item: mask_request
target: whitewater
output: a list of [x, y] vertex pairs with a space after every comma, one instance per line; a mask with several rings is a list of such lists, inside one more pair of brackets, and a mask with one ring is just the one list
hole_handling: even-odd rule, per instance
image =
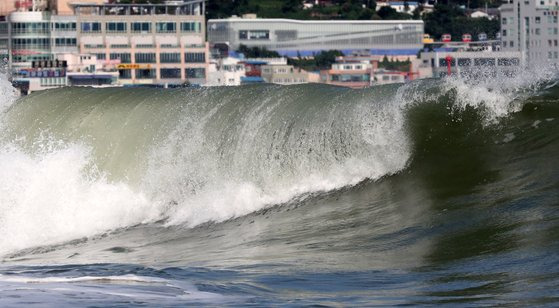
[[551, 273], [559, 271], [557, 254], [558, 146], [557, 134], [559, 89], [553, 69], [539, 69], [510, 78], [423, 80], [403, 85], [387, 85], [358, 90], [312, 84], [293, 86], [264, 85], [192, 89], [104, 88], [59, 88], [18, 98], [5, 75], [0, 80], [0, 246], [0, 293], [2, 306], [48, 303], [52, 305], [182, 305], [186, 304], [229, 305], [322, 304], [326, 305], [473, 304], [555, 303], [558, 295], [549, 290], [559, 282]]

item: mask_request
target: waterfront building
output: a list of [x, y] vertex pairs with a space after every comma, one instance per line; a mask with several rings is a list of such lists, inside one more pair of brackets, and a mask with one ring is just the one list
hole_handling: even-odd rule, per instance
[[123, 84], [205, 84], [208, 67], [208, 46], [205, 41], [205, 0], [172, 1], [164, 4], [86, 4], [78, 3], [72, 4], [77, 21], [79, 52], [92, 54], [109, 65], [116, 65], [119, 73], [119, 82]]
[[373, 76], [372, 84], [375, 85], [389, 84], [398, 83], [403, 83], [409, 81], [409, 73], [407, 72], [396, 71], [380, 69], [374, 71]]
[[457, 74], [463, 77], [470, 77], [482, 75], [487, 76], [514, 76], [519, 70], [523, 63], [522, 53], [518, 51], [491, 51], [487, 50], [469, 51], [456, 50], [454, 51], [441, 51], [425, 52], [421, 53], [422, 67], [426, 67], [430, 66], [434, 77], [443, 77], [448, 76], [450, 67], [450, 74]]
[[234, 50], [238, 50], [241, 45], [245, 45], [249, 47], [261, 47], [276, 51], [285, 56], [310, 56], [323, 50], [340, 50], [347, 54], [355, 50], [363, 50], [386, 54], [415, 54], [423, 47], [422, 40], [424, 29], [423, 21], [419, 20], [304, 20], [245, 18], [233, 17], [226, 19], [212, 19], [208, 21], [208, 39], [211, 44], [226, 43]]
[[558, 21], [559, 15], [559, 7], [555, 0], [540, 0], [536, 1], [520, 0], [510, 0], [508, 4], [504, 4], [500, 7], [501, 15], [501, 38], [503, 51], [518, 51], [523, 53], [528, 63], [543, 62], [559, 63], [559, 25]]
[[21, 68], [12, 74], [13, 82], [16, 87], [20, 89], [21, 93], [28, 94], [37, 91], [66, 86], [93, 86], [97, 87], [108, 86], [116, 86], [118, 78], [118, 72], [112, 72], [98, 71], [98, 63], [95, 56], [81, 54], [70, 53], [66, 54], [57, 54], [55, 60], [32, 61], [31, 67], [25, 68]]
[[261, 75], [265, 82], [283, 85], [290, 85], [297, 84], [308, 83], [308, 73], [300, 68], [295, 68], [291, 65], [286, 65], [269, 64], [261, 66]]
[[241, 85], [241, 79], [246, 76], [245, 73], [245, 66], [236, 58], [228, 57], [226, 58], [214, 59], [210, 60], [208, 72], [208, 79], [207, 86], [237, 86]]
[[370, 86], [372, 84], [373, 64], [368, 61], [360, 61], [342, 60], [339, 62], [333, 63], [330, 70], [324, 70], [320, 72], [321, 82], [328, 84], [353, 88], [362, 88]]

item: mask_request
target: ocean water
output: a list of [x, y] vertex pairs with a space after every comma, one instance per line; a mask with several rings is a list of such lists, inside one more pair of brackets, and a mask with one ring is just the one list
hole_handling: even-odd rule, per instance
[[312, 84], [285, 87], [272, 85], [196, 89], [60, 88], [17, 98], [4, 75], [0, 81], [0, 306], [277, 306], [367, 306], [424, 305], [474, 306], [531, 305], [556, 306], [559, 302], [559, 87], [555, 73], [536, 69], [511, 78], [489, 78], [429, 80], [357, 90]]

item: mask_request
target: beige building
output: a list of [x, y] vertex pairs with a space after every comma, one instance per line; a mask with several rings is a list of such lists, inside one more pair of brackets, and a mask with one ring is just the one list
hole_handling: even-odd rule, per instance
[[106, 70], [119, 70], [119, 83], [128, 84], [205, 84], [208, 67], [208, 46], [205, 41], [206, 32], [205, 23], [205, 4], [203, 0], [191, 0], [185, 2], [179, 1], [162, 4], [104, 4], [76, 3], [72, 5], [77, 21], [77, 33], [79, 49], [82, 54], [94, 54], [98, 60], [103, 62]]
[[261, 76], [265, 82], [270, 83], [286, 85], [308, 83], [308, 73], [301, 69], [295, 68], [291, 65], [263, 65], [261, 68]]

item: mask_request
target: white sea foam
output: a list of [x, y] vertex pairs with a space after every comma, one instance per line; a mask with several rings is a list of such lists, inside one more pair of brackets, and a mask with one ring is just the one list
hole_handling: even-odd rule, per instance
[[89, 161], [87, 148], [77, 145], [69, 145], [68, 147], [45, 153], [31, 155], [14, 148], [0, 147], [0, 232], [0, 254], [37, 245], [48, 245], [104, 232], [111, 229], [124, 227], [140, 223], [158, 213], [143, 194], [133, 191], [126, 183], [110, 183], [101, 175], [91, 175], [84, 171]]

